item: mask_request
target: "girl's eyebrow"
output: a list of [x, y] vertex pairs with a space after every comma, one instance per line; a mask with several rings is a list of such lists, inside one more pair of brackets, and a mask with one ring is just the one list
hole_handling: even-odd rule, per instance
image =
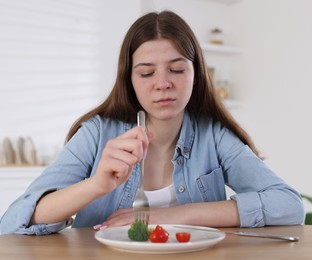
[[[171, 64], [179, 61], [186, 62], [187, 62], [187, 59], [183, 57], [180, 57], [173, 59], [168, 62], [168, 64]], [[136, 64], [133, 68], [136, 68], [142, 66], [152, 66], [155, 64], [151, 63], [147, 63], [144, 62]]]
[[136, 68], [142, 66], [153, 66], [153, 63], [139, 63], [132, 68]]

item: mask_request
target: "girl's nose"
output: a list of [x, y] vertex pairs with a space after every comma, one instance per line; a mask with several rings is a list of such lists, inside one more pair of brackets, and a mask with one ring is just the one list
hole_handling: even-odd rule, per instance
[[172, 87], [172, 82], [167, 78], [160, 78], [162, 79], [158, 79], [156, 83], [156, 88], [160, 90], [164, 89], [168, 89]]

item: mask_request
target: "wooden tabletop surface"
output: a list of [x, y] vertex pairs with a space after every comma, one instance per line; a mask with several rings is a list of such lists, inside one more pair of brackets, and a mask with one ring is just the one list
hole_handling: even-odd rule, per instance
[[212, 247], [200, 251], [188, 253], [166, 254], [157, 255], [155, 254], [142, 254], [121, 252], [107, 247], [95, 239], [95, 230], [88, 228], [66, 229], [57, 234], [45, 236], [32, 236], [11, 234], [9, 235], [0, 235], [0, 259], [88, 259], [107, 259], [148, 260], [159, 259], [164, 260], [168, 259], [172, 260], [177, 259], [181, 260], [186, 259], [190, 259], [194, 260], [199, 259], [228, 259], [232, 260], [257, 259], [267, 260], [272, 259], [312, 259], [312, 226], [305, 225], [301, 226], [292, 226], [270, 227], [251, 229], [245, 229], [229, 228], [220, 230], [229, 231], [240, 230], [267, 233], [291, 235], [300, 237], [299, 242], [287, 242], [263, 238], [255, 238], [243, 237], [235, 235], [226, 235], [225, 239]]

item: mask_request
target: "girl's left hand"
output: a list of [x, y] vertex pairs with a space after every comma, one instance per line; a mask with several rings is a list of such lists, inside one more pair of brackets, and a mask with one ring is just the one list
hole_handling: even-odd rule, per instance
[[[223, 201], [210, 202], [196, 203], [190, 203], [168, 208], [150, 208], [150, 213], [149, 224], [179, 224], [194, 225], [214, 227], [236, 227], [240, 226], [240, 221], [237, 203], [235, 200], [227, 200]], [[97, 230], [107, 227], [129, 225], [134, 222], [133, 209], [129, 208], [130, 209], [120, 209], [107, 218], [107, 220], [101, 224], [94, 227]]]
[[[183, 214], [182, 206], [176, 206], [178, 207], [166, 208], [150, 208], [150, 213], [149, 224], [184, 224], [185, 220], [184, 219], [185, 213]], [[119, 209], [109, 217], [101, 224], [95, 226], [94, 229], [99, 230], [108, 227], [131, 225], [134, 221], [133, 208], [129, 208], [127, 209]]]

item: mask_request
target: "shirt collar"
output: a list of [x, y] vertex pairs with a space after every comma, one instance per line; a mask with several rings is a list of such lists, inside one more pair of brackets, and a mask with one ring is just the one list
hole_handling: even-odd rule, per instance
[[179, 138], [177, 144], [174, 159], [181, 154], [186, 158], [189, 159], [190, 157], [191, 149], [193, 144], [195, 133], [193, 124], [190, 115], [187, 110], [185, 111], [182, 125]]

